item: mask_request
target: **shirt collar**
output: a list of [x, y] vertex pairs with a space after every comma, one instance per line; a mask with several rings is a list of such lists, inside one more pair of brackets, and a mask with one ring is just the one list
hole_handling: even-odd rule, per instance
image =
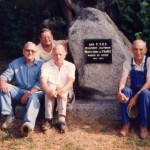
[[[38, 60], [36, 59], [35, 59], [33, 64], [37, 65], [38, 64]], [[24, 56], [23, 59], [23, 63], [26, 64], [26, 61]]]
[[[51, 63], [49, 64], [55, 66], [54, 60], [53, 59], [49, 61]], [[63, 62], [63, 66], [67, 66], [67, 63], [65, 59]]]
[[133, 60], [133, 65], [139, 66], [143, 65], [145, 62], [146, 55], [145, 57], [144, 55], [142, 63], [139, 65], [137, 65], [134, 59]]
[[52, 53], [54, 47], [54, 43], [52, 41], [52, 48], [51, 52], [48, 52], [44, 50], [42, 45], [43, 44], [39, 43], [40, 50], [41, 48], [42, 53]]

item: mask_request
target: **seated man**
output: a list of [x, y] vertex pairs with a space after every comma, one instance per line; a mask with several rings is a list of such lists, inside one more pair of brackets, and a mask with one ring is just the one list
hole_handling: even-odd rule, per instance
[[[131, 119], [128, 115], [127, 111], [127, 107], [130, 111], [136, 104], [138, 106], [139, 110], [139, 115], [140, 133], [140, 137], [145, 139], [148, 135], [147, 127], [148, 123], [149, 114], [150, 108], [150, 90], [149, 92], [150, 84], [150, 58], [146, 57], [145, 55], [147, 51], [146, 44], [147, 43], [142, 40], [135, 40], [133, 43], [132, 49], [133, 57], [130, 61], [125, 61], [123, 65], [123, 69], [122, 76], [119, 83], [118, 96], [119, 102], [121, 103], [122, 115], [123, 127], [120, 133], [122, 136], [126, 136], [129, 130]], [[130, 77], [131, 83], [131, 87], [129, 88], [125, 87], [126, 81], [128, 76]]]
[[[26, 105], [26, 113], [24, 117], [24, 122], [22, 126], [21, 127], [21, 132], [23, 136], [27, 136], [31, 130], [32, 131], [34, 128], [35, 124], [38, 113], [39, 112], [40, 104], [39, 100], [43, 98], [44, 96], [43, 92], [41, 92], [40, 82], [39, 81], [41, 73], [40, 69], [44, 61], [40, 60], [36, 60], [35, 57], [37, 50], [36, 51], [36, 46], [35, 44], [31, 42], [27, 42], [24, 47], [23, 50], [23, 54], [24, 56], [17, 59], [16, 59], [10, 63], [8, 67], [0, 76], [0, 99], [1, 115], [6, 116], [6, 120], [5, 121], [2, 125], [2, 129], [7, 129], [11, 128], [15, 119], [13, 110], [12, 106], [12, 102], [19, 103]], [[15, 79], [16, 84], [14, 85], [7, 83], [13, 79]]]
[[65, 132], [67, 129], [66, 120], [65, 122], [66, 113], [67, 97], [69, 90], [73, 87], [73, 83], [75, 79], [75, 65], [65, 60], [67, 53], [66, 48], [65, 50], [64, 46], [59, 44], [53, 50], [52, 55], [53, 59], [43, 64], [41, 74], [41, 84], [42, 88], [45, 93], [45, 121], [43, 125], [42, 126], [43, 130], [45, 131], [51, 127], [51, 125], [53, 117], [53, 112], [55, 99], [57, 99], [58, 117], [61, 132]]
[[[57, 41], [53, 39], [53, 35], [51, 31], [52, 30], [50, 30], [47, 28], [43, 28], [41, 31], [40, 36], [39, 38], [40, 42], [37, 46], [37, 53], [36, 58], [39, 58], [45, 61], [46, 62], [52, 59], [52, 52], [54, 47], [59, 44], [63, 44], [65, 47], [66, 49], [67, 45], [67, 41], [65, 40], [61, 40]], [[73, 103], [75, 100], [75, 95], [73, 89], [71, 89], [68, 94], [68, 100], [67, 98], [68, 104], [68, 105]]]

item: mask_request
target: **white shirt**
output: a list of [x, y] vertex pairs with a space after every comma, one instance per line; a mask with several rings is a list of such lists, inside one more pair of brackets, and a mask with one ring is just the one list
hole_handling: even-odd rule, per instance
[[[50, 52], [46, 52], [43, 48], [40, 42], [37, 46], [37, 54], [36, 58], [44, 60], [45, 62], [51, 59], [52, 59], [52, 51]], [[53, 48], [52, 49], [53, 51]]]
[[57, 40], [59, 41], [53, 40], [52, 47], [52, 51], [48, 52], [45, 51], [42, 46], [40, 42], [37, 46], [37, 53], [36, 58], [41, 59], [46, 62], [52, 59], [52, 52], [54, 47], [58, 44], [63, 44], [67, 43], [67, 40]]
[[[130, 60], [126, 60], [123, 64], [122, 79], [126, 80], [127, 78], [128, 76], [129, 78], [129, 74], [131, 70], [131, 58]], [[145, 55], [142, 62], [140, 65], [138, 65], [136, 64], [134, 60], [133, 58], [133, 63], [135, 70], [142, 71], [144, 71]], [[147, 81], [150, 81], [150, 59], [148, 56], [147, 61], [147, 65], [146, 63], [147, 71]]]
[[68, 79], [68, 78], [72, 78], [75, 79], [75, 65], [72, 63], [65, 60], [64, 61], [62, 66], [60, 70], [58, 69], [53, 60], [53, 59], [43, 64], [41, 70], [41, 78], [43, 77], [47, 79], [47, 82], [50, 87], [55, 90], [58, 86], [60, 88], [62, 87], [67, 83]]

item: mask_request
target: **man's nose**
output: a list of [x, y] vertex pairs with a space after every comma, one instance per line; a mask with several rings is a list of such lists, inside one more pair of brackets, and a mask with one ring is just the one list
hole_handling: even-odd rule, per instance
[[29, 53], [32, 54], [34, 52], [31, 50], [29, 50]]

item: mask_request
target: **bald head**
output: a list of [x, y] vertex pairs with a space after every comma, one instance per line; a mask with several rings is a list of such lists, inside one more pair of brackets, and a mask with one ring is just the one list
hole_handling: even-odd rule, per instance
[[64, 60], [65, 60], [67, 53], [67, 51], [63, 45], [59, 44], [60, 45], [56, 45], [53, 50], [53, 58], [56, 65], [58, 66], [62, 65]]
[[146, 42], [140, 39], [141, 40], [135, 40], [133, 43], [132, 50], [133, 56], [134, 54], [134, 59], [137, 64], [139, 64], [143, 61], [144, 55], [145, 55], [147, 51]]
[[28, 49], [32, 50], [36, 52], [37, 48], [36, 49], [36, 44], [32, 42], [29, 42], [25, 43], [23, 50]]
[[53, 49], [53, 52], [58, 49], [60, 49], [66, 53], [67, 55], [67, 50], [65, 46], [61, 44], [56, 45]]
[[140, 39], [136, 40], [133, 42], [133, 47], [135, 47], [137, 45], [141, 45], [141, 47], [146, 48], [146, 42]]

